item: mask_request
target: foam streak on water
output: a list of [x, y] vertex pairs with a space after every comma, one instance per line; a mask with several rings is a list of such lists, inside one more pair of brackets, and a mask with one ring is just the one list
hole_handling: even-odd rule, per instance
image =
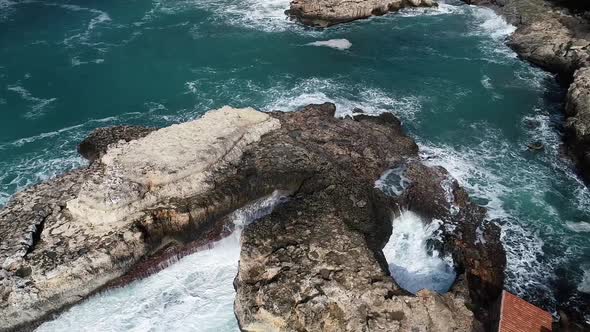
[[427, 289], [442, 293], [447, 292], [455, 281], [456, 275], [453, 266], [452, 259], [439, 257], [439, 253], [435, 250], [430, 249], [428, 242], [435, 238], [441, 222], [433, 221], [427, 224], [417, 215], [410, 211], [405, 211], [393, 220], [393, 232], [383, 251], [389, 265], [389, 269], [395, 281], [403, 288], [413, 293], [417, 292], [423, 289]]
[[233, 280], [237, 273], [240, 250], [240, 234], [245, 225], [270, 213], [274, 207], [284, 200], [284, 195], [278, 191], [269, 196], [236, 211], [232, 216], [236, 229], [231, 235], [213, 244], [210, 249], [201, 251], [185, 257], [167, 268], [145, 279], [137, 281], [125, 287], [108, 291], [93, 297], [69, 310], [53, 321], [45, 323], [36, 330], [40, 332], [76, 330], [80, 331], [200, 331], [239, 331], [233, 312], [233, 303], [235, 295]]
[[344, 50], [348, 49], [353, 45], [346, 39], [330, 39], [332, 40], [318, 41], [312, 42], [307, 44], [307, 45], [314, 46], [320, 46], [332, 48], [339, 50]]

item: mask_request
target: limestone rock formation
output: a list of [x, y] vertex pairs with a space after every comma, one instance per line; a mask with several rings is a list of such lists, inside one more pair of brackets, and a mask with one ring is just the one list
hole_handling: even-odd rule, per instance
[[[94, 160], [88, 168], [77, 170], [16, 194], [0, 213], [0, 330], [24, 327], [83, 299], [106, 285], [124, 283], [135, 266], [143, 269], [164, 250], [223, 236], [228, 214], [277, 190], [290, 194], [290, 200], [268, 216], [245, 228], [235, 308], [240, 325], [245, 330], [266, 326], [315, 330], [322, 323], [328, 329], [363, 330], [425, 329], [442, 331], [479, 329], [487, 321], [486, 310], [502, 288], [505, 260], [497, 225], [484, 223], [484, 210], [474, 205], [443, 169], [425, 167], [417, 161], [418, 146], [404, 134], [398, 119], [387, 113], [375, 118], [361, 114], [352, 118], [336, 119], [334, 104], [310, 105], [295, 113], [263, 113], [250, 109], [225, 108], [207, 113], [201, 119], [156, 130], [115, 128], [91, 136], [84, 148]], [[392, 231], [392, 214], [404, 208], [414, 209], [429, 220], [438, 219], [453, 227], [444, 227], [440, 249], [453, 258], [461, 277], [450, 293], [442, 295], [424, 291], [414, 296], [402, 290], [389, 275], [382, 249]], [[387, 196], [373, 184], [390, 167], [406, 167], [411, 184], [398, 196]]]
[[438, 5], [432, 0], [355, 0], [351, 1], [337, 0], [292, 0], [287, 14], [298, 19], [303, 23], [312, 26], [325, 27], [339, 23], [347, 22], [372, 16], [379, 15], [409, 7], [434, 7]]

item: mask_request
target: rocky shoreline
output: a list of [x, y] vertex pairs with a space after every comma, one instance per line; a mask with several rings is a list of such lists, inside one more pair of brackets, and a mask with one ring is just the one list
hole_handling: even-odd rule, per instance
[[[463, 189], [440, 167], [429, 168], [419, 163], [417, 145], [402, 132], [400, 121], [390, 114], [372, 117], [359, 114], [353, 118], [337, 119], [334, 104], [310, 105], [298, 112], [288, 113], [225, 108], [207, 113], [201, 119], [161, 129], [128, 127], [96, 130], [79, 148], [91, 161], [90, 167], [74, 171], [16, 194], [0, 213], [0, 305], [0, 330], [26, 330], [105, 287], [119, 286], [154, 271], [162, 260], [179, 253], [187, 253], [227, 234], [227, 216], [237, 209], [279, 190], [289, 196], [289, 200], [244, 230], [239, 272], [235, 282], [237, 293], [235, 312], [242, 330], [263, 327], [279, 330], [310, 330], [385, 331], [406, 330], [427, 325], [434, 331], [473, 331], [495, 323], [490, 310], [503, 286], [505, 259], [498, 226], [484, 221], [485, 210], [471, 202]], [[392, 231], [392, 216], [407, 208], [430, 220], [442, 221], [440, 251], [452, 257], [459, 277], [451, 291], [445, 294], [423, 291], [414, 296], [397, 285], [390, 275], [382, 249]], [[391, 167], [403, 167], [411, 184], [398, 195], [388, 196], [375, 187], [375, 181]]]
[[437, 3], [433, 0], [355, 0], [351, 1], [337, 0], [292, 0], [290, 4], [290, 9], [286, 11], [289, 16], [298, 20], [304, 24], [316, 27], [327, 27], [333, 25], [371, 17], [383, 15], [389, 12], [394, 12], [404, 8], [429, 7], [436, 7]]

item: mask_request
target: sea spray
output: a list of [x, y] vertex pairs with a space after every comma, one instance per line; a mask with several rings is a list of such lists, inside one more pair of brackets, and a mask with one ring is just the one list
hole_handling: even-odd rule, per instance
[[240, 250], [240, 236], [244, 226], [272, 212], [273, 208], [286, 200], [285, 192], [275, 191], [272, 195], [254, 202], [234, 212], [231, 216], [236, 229], [227, 237], [210, 245], [210, 249], [199, 251], [181, 259], [171, 258], [172, 265], [149, 277], [132, 283], [125, 287], [110, 290], [89, 299], [65, 312], [54, 321], [46, 322], [36, 330], [40, 332], [73, 330], [80, 331], [144, 331], [149, 330], [164, 331], [239, 331], [233, 311], [233, 303], [235, 295], [233, 280], [237, 273]]
[[404, 211], [393, 220], [393, 232], [383, 251], [389, 265], [389, 269], [394, 280], [403, 288], [410, 292], [415, 293], [423, 289], [427, 289], [442, 293], [447, 292], [455, 281], [456, 276], [451, 257], [441, 258], [438, 252], [429, 247], [429, 242], [435, 238], [441, 222], [434, 220], [427, 224], [416, 214], [410, 211]]

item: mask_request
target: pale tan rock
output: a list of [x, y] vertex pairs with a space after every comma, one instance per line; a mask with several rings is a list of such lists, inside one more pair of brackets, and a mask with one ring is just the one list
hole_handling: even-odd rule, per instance
[[438, 5], [432, 0], [327, 0], [292, 0], [290, 7], [289, 14], [299, 19], [302, 23], [310, 25], [326, 27], [335, 24], [365, 18], [376, 15], [382, 15], [391, 11], [396, 11], [408, 7], [434, 7]]
[[[111, 147], [101, 161], [93, 163], [89, 168], [75, 171], [17, 194], [0, 213], [0, 267], [11, 274], [2, 280], [6, 287], [0, 302], [0, 330], [37, 319], [68, 304], [77, 302], [108, 282], [122, 275], [140, 259], [159, 247], [157, 241], [166, 235], [197, 227], [200, 220], [206, 220], [215, 208], [208, 211], [194, 210], [194, 219], [185, 214], [173, 212], [176, 204], [186, 205], [187, 200], [198, 202], [194, 197], [213, 190], [209, 182], [212, 173], [239, 160], [247, 146], [259, 140], [262, 135], [280, 127], [280, 122], [267, 114], [250, 109], [236, 109], [225, 107], [208, 113], [197, 120], [161, 129], [137, 140], [120, 143]], [[154, 234], [153, 243], [145, 241], [146, 232]], [[160, 220], [168, 220], [162, 227]]]

